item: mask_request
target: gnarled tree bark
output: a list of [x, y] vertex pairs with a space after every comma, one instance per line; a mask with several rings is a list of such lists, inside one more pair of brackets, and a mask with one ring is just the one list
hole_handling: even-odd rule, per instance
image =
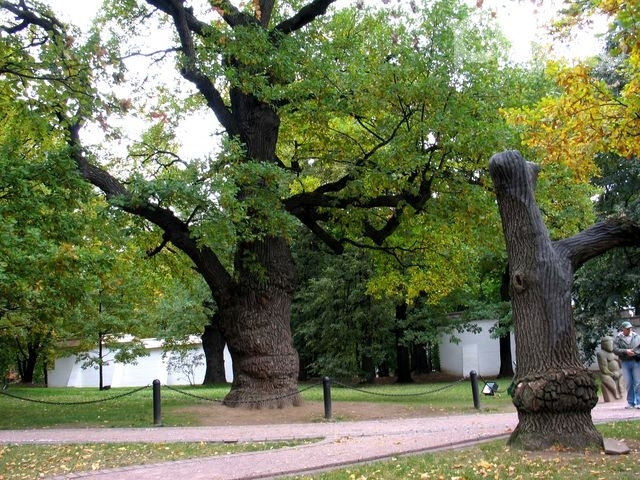
[[489, 168], [494, 185], [503, 226], [510, 268], [511, 297], [516, 347], [516, 371], [513, 388], [513, 402], [517, 409], [519, 422], [508, 443], [529, 450], [541, 450], [555, 445], [572, 449], [603, 448], [602, 436], [595, 429], [590, 412], [598, 400], [594, 375], [584, 367], [580, 359], [572, 316], [571, 295], [574, 272], [588, 260], [615, 247], [640, 244], [640, 226], [623, 218], [612, 218], [596, 224], [574, 236], [560, 241], [551, 241], [534, 196], [538, 168], [513, 150], [492, 156]]

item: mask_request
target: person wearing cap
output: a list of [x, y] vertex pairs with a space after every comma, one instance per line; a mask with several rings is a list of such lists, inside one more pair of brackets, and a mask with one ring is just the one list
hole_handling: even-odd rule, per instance
[[636, 408], [640, 409], [640, 336], [632, 330], [632, 324], [628, 321], [624, 321], [621, 325], [621, 330], [616, 336], [614, 340], [613, 352], [621, 359], [623, 376], [627, 387], [627, 408]]

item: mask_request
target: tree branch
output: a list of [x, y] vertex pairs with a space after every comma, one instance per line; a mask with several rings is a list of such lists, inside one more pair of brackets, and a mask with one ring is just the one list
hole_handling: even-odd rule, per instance
[[336, 254], [340, 254], [344, 251], [344, 247], [341, 242], [324, 229], [317, 223], [317, 219], [307, 210], [302, 212], [298, 217], [302, 223]]
[[[255, 19], [247, 14], [240, 11], [228, 0], [210, 0], [210, 4], [215, 8], [229, 26], [234, 27], [241, 25], [246, 25], [252, 23], [256, 23]], [[267, 0], [267, 2], [273, 4], [273, 0]], [[261, 5], [265, 0], [261, 0]]]
[[163, 238], [162, 242], [156, 247], [147, 251], [146, 253], [147, 257], [151, 258], [160, 253], [165, 246], [169, 243], [168, 239]]
[[0, 0], [0, 8], [4, 9], [14, 14], [20, 22], [11, 27], [2, 26], [0, 29], [10, 34], [16, 33], [32, 25], [38, 26], [44, 31], [56, 34], [61, 34], [64, 29], [64, 25], [53, 16], [41, 13], [37, 13], [29, 9], [24, 0], [20, 0], [16, 3]]
[[239, 129], [233, 116], [213, 82], [197, 66], [197, 59], [192, 32], [202, 35], [208, 25], [196, 19], [190, 9], [185, 7], [182, 0], [146, 0], [149, 4], [154, 6], [171, 17], [178, 33], [183, 54], [185, 58], [181, 73], [184, 78], [195, 85], [198, 90], [203, 96], [207, 104], [229, 135], [234, 136], [239, 133]]
[[295, 31], [300, 29], [313, 21], [318, 17], [325, 14], [329, 6], [337, 0], [315, 0], [305, 6], [294, 16], [282, 22], [275, 27], [274, 31], [283, 34], [287, 35]]
[[[400, 225], [400, 221], [407, 205], [417, 211], [422, 210], [432, 194], [431, 188], [433, 176], [429, 174], [431, 162], [429, 161], [410, 175], [410, 182], [419, 181], [418, 192], [414, 194], [406, 190], [395, 194], [382, 194], [363, 201], [362, 197], [358, 195], [350, 197], [339, 197], [328, 194], [342, 192], [355, 179], [350, 173], [333, 182], [324, 184], [310, 192], [305, 192], [292, 196], [283, 202], [285, 209], [296, 216], [309, 227], [309, 221], [313, 226], [319, 218], [313, 216], [319, 214], [318, 208], [346, 209], [352, 207], [367, 209], [385, 207], [395, 209], [381, 228], [376, 228], [369, 222], [365, 222], [362, 233], [376, 244], [380, 246]], [[362, 127], [370, 134], [380, 140], [354, 164], [359, 167], [366, 166], [375, 153], [390, 143], [397, 135], [402, 125], [413, 115], [413, 111], [407, 110], [387, 138], [378, 137], [374, 131], [361, 123]], [[424, 149], [424, 154], [431, 156], [441, 148], [436, 144]], [[342, 246], [342, 241], [332, 240]], [[325, 238], [328, 233], [321, 237], [326, 244]], [[334, 247], [327, 243], [334, 251]], [[370, 166], [375, 169], [375, 164]]]
[[[212, 283], [212, 293], [228, 294], [231, 284], [232, 278], [213, 251], [207, 245], [202, 245], [192, 236], [187, 223], [176, 216], [170, 209], [158, 207], [147, 202], [132, 202], [131, 194], [122, 183], [106, 171], [88, 161], [82, 151], [79, 133], [81, 122], [76, 122], [68, 128], [69, 135], [68, 142], [72, 156], [81, 174], [87, 181], [101, 190], [109, 200], [115, 201], [122, 210], [146, 219], [160, 228], [164, 231], [163, 244], [160, 248], [169, 241], [189, 256], [207, 281]], [[208, 275], [201, 271], [204, 268], [210, 271]], [[62, 119], [61, 124], [69, 124]]]
[[554, 242], [556, 250], [564, 252], [571, 262], [575, 271], [589, 260], [617, 247], [640, 246], [640, 225], [627, 218], [621, 217], [611, 217], [590, 227], [583, 231], [569, 238]]

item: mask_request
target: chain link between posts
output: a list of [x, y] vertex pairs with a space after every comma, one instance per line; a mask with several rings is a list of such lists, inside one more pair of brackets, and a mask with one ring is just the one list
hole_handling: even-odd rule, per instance
[[13, 394], [6, 391], [6, 387], [0, 390], [0, 394], [13, 398], [25, 401], [42, 404], [63, 406], [67, 405], [71, 406], [76, 405], [92, 404], [106, 402], [114, 400], [134, 394], [151, 386], [147, 385], [130, 391], [100, 399], [71, 402], [56, 402], [30, 398], [25, 397]]
[[[223, 404], [262, 404], [272, 402], [277, 402], [284, 399], [299, 395], [304, 392], [323, 385], [323, 382], [317, 382], [291, 393], [263, 399], [254, 402], [247, 400], [234, 402], [221, 399], [207, 397], [190, 392], [168, 385], [163, 385], [164, 388], [182, 395], [199, 400]], [[338, 387], [355, 391], [361, 393], [375, 396], [394, 397], [398, 398], [403, 397], [411, 397], [422, 396], [437, 393], [454, 387], [465, 380], [465, 376], [453, 382], [443, 385], [439, 387], [418, 392], [406, 393], [399, 393], [377, 392], [353, 385], [349, 385], [336, 380], [329, 379], [329, 381]], [[12, 394], [7, 391], [7, 385], [4, 385], [0, 393], [5, 396], [20, 400], [43, 404], [52, 405], [67, 406], [101, 403], [116, 400], [136, 393], [152, 386], [146, 385], [130, 391], [100, 399], [72, 402], [57, 402], [38, 399], [28, 398], [24, 396]]]
[[463, 377], [454, 382], [449, 384], [444, 385], [440, 387], [420, 392], [396, 394], [384, 392], [376, 392], [358, 387], [352, 386], [336, 381], [333, 382], [335, 385], [362, 393], [373, 395], [391, 397], [410, 397], [421, 396], [439, 392], [453, 387], [465, 380], [465, 378]]
[[228, 404], [240, 403], [244, 404], [251, 403], [261, 404], [267, 402], [275, 402], [279, 400], [296, 396], [306, 391], [316, 387], [322, 384], [314, 384], [306, 387], [307, 388], [300, 389], [295, 392], [288, 394], [275, 397], [267, 398], [254, 402], [249, 401], [235, 402], [231, 402], [220, 399], [209, 398], [179, 389], [169, 385], [163, 385], [163, 387], [167, 389], [181, 394], [187, 396], [201, 400]]

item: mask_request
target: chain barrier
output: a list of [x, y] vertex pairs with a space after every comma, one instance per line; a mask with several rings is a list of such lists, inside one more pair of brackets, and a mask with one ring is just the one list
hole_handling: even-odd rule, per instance
[[318, 386], [318, 384], [314, 384], [302, 389], [298, 389], [295, 393], [264, 399], [260, 401], [252, 402], [251, 401], [233, 402], [225, 401], [221, 399], [217, 399], [209, 398], [179, 389], [169, 385], [163, 385], [163, 387], [167, 389], [181, 394], [186, 396], [205, 401], [222, 403], [231, 404], [237, 403], [238, 404], [256, 403], [256, 404], [268, 402], [276, 401], [294, 396], [302, 393]]
[[168, 385], [164, 384], [166, 385], [162, 385], [162, 387], [167, 389], [189, 397], [197, 399], [211, 402], [215, 402], [222, 403], [223, 401], [224, 400], [209, 398], [205, 397], [181, 390], [172, 386]]
[[464, 376], [458, 380], [452, 383], [433, 389], [421, 392], [411, 393], [396, 394], [381, 392], [376, 392], [345, 384], [338, 381], [332, 381], [335, 385], [363, 393], [373, 395], [389, 397], [412, 397], [426, 395], [439, 392], [451, 388], [464, 381], [465, 381]]
[[33, 399], [12, 394], [8, 392], [4, 389], [0, 390], [0, 394], [13, 398], [25, 401], [36, 403], [51, 405], [66, 406], [100, 403], [118, 399], [133, 394], [150, 387], [150, 384], [131, 391], [101, 399], [72, 402], [57, 402], [35, 399]]
[[[366, 394], [377, 396], [392, 397], [412, 397], [432, 394], [452, 388], [465, 380], [464, 376], [456, 381], [437, 388], [420, 392], [397, 394], [367, 390], [356, 386], [346, 384], [336, 380], [331, 381], [336, 386]], [[9, 393], [4, 389], [0, 390], [0, 394], [10, 397], [30, 402], [54, 405], [74, 405], [98, 403], [109, 401], [128, 396], [150, 387], [150, 385], [147, 385], [131, 391], [101, 399], [73, 402], [54, 402], [23, 397]], [[223, 403], [223, 399], [210, 398], [198, 395], [166, 384], [162, 387], [180, 394], [200, 400], [212, 402]], [[271, 398], [263, 399], [259, 402], [254, 403], [261, 403], [279, 400], [295, 396], [323, 384], [320, 382], [298, 390], [294, 393]], [[244, 401], [236, 403], [252, 403]], [[481, 376], [480, 380], [487, 383]]]
[[[464, 381], [465, 377], [453, 382], [432, 389], [419, 392], [397, 394], [370, 390], [350, 385], [324, 377], [322, 382], [309, 385], [292, 393], [264, 399], [257, 401], [246, 400], [240, 401], [227, 401], [220, 399], [210, 398], [167, 385], [162, 386], [169, 390], [198, 400], [228, 404], [263, 404], [267, 402], [275, 402], [298, 395], [322, 384], [324, 398], [325, 418], [331, 418], [331, 386], [333, 382], [336, 386], [366, 394], [388, 397], [412, 397], [428, 395], [452, 388]], [[75, 402], [55, 402], [24, 397], [6, 392], [6, 385], [0, 390], [0, 394], [17, 399], [36, 403], [52, 405], [75, 405], [92, 404], [110, 401], [134, 394], [151, 386], [147, 385], [128, 392], [100, 399]], [[160, 380], [154, 380], [153, 386], [154, 393], [153, 398], [154, 421], [155, 425], [161, 425], [161, 415]], [[486, 386], [486, 381], [480, 377]], [[479, 403], [474, 399], [474, 404]], [[473, 371], [472, 374], [478, 375]]]

